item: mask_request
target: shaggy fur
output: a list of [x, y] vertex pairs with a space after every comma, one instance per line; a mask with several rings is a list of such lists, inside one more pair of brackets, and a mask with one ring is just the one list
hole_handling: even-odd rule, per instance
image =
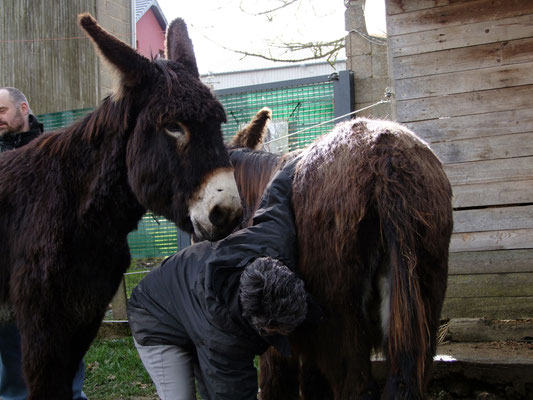
[[266, 133], [266, 128], [272, 117], [272, 113], [270, 109], [265, 107], [260, 110], [247, 126], [238, 132], [233, 138], [229, 145], [230, 147], [239, 148], [247, 148], [251, 150], [260, 150], [262, 147], [262, 143]]
[[263, 257], [255, 260], [246, 267], [241, 275], [239, 297], [243, 315], [260, 334], [267, 334], [275, 332], [286, 334], [292, 331], [305, 320], [307, 312], [307, 294], [302, 280], [286, 266], [277, 260], [267, 257]]
[[[24, 147], [1, 154], [0, 165], [0, 299], [4, 305], [11, 303], [21, 336], [24, 374], [30, 391], [29, 400], [72, 399], [72, 380], [81, 359], [95, 336], [106, 309], [130, 262], [127, 234], [134, 229], [147, 208], [175, 222], [183, 229], [191, 232], [192, 226], [188, 214], [188, 204], [204, 180], [216, 169], [231, 168], [228, 155], [223, 143], [220, 125], [225, 119], [224, 109], [197, 77], [197, 71], [189, 69], [177, 59], [153, 63], [104, 31], [90, 15], [80, 16], [80, 23], [98, 47], [101, 54], [117, 70], [122, 82], [120, 93], [108, 98], [93, 112], [69, 128], [45, 134]], [[177, 148], [175, 139], [163, 131], [179, 121], [183, 122], [191, 133], [186, 148]], [[171, 46], [179, 48], [180, 34], [189, 43], [183, 21], [172, 23], [181, 33], [173, 36]]]
[[[271, 349], [261, 359], [261, 388], [263, 400], [283, 399], [297, 399], [299, 391], [304, 399], [334, 399], [379, 398], [380, 394], [370, 372], [370, 355], [373, 350], [381, 350], [387, 358], [388, 376], [381, 397], [388, 399], [421, 399], [428, 379], [436, 344], [439, 319], [447, 283], [448, 249], [452, 228], [451, 188], [440, 162], [426, 144], [401, 125], [385, 121], [357, 119], [337, 125], [332, 132], [320, 138], [304, 151], [294, 177], [293, 196], [299, 247], [299, 274], [305, 282], [307, 289], [324, 309], [328, 317], [327, 323], [306, 330], [298, 329], [289, 337], [296, 357], [288, 361]], [[236, 170], [236, 176], [253, 173], [254, 169], [248, 167], [245, 171]], [[237, 178], [238, 185], [255, 177]], [[269, 174], [263, 169], [261, 179]], [[270, 158], [267, 166], [275, 163]]]

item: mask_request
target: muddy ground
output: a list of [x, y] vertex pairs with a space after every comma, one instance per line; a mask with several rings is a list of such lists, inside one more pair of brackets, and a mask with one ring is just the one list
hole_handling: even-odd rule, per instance
[[533, 343], [529, 341], [496, 341], [492, 342], [472, 343], [446, 343], [440, 346], [437, 354], [446, 355], [458, 361], [436, 361], [431, 381], [428, 390], [428, 399], [434, 400], [463, 399], [496, 400], [515, 400], [522, 399], [533, 400]]

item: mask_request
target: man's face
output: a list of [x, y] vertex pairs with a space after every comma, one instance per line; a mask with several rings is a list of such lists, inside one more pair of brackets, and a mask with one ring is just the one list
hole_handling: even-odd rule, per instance
[[18, 107], [13, 103], [7, 91], [5, 90], [0, 90], [0, 137], [8, 133], [16, 133], [25, 131], [25, 128], [27, 119], [25, 111], [27, 106], [24, 102]]

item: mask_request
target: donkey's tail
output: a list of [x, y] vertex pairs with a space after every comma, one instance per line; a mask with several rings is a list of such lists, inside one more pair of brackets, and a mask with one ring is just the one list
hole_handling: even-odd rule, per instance
[[382, 291], [382, 313], [388, 309], [388, 321], [384, 324], [385, 334], [384, 350], [390, 366], [389, 377], [385, 389], [385, 398], [406, 398], [414, 399], [421, 398], [425, 384], [426, 372], [431, 364], [436, 345], [436, 339], [441, 309], [446, 287], [447, 263], [447, 254], [452, 225], [451, 206], [451, 189], [439, 161], [429, 149], [421, 147], [412, 151], [407, 156], [401, 152], [393, 152], [377, 167], [379, 174], [374, 188], [375, 202], [381, 226], [382, 238], [388, 259], [388, 266], [385, 280], [387, 284]]
[[391, 370], [388, 375], [395, 377], [396, 382], [386, 382], [394, 387], [387, 388], [397, 394], [400, 386], [409, 391], [417, 391], [409, 394], [408, 398], [417, 398], [421, 396], [427, 359], [427, 355], [430, 351], [430, 333], [420, 286], [416, 271], [417, 257], [415, 249], [411, 244], [408, 232], [399, 232], [389, 220], [383, 224], [383, 230], [389, 257], [389, 298], [385, 300], [389, 305], [389, 311], [385, 345], [385, 349]]

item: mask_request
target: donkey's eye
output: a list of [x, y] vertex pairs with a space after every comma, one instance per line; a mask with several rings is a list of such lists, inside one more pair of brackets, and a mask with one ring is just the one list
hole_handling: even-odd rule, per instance
[[186, 133], [184, 128], [181, 124], [177, 123], [176, 124], [172, 124], [166, 127], [165, 129], [166, 133], [173, 137], [178, 139], [182, 139], [185, 135]]

